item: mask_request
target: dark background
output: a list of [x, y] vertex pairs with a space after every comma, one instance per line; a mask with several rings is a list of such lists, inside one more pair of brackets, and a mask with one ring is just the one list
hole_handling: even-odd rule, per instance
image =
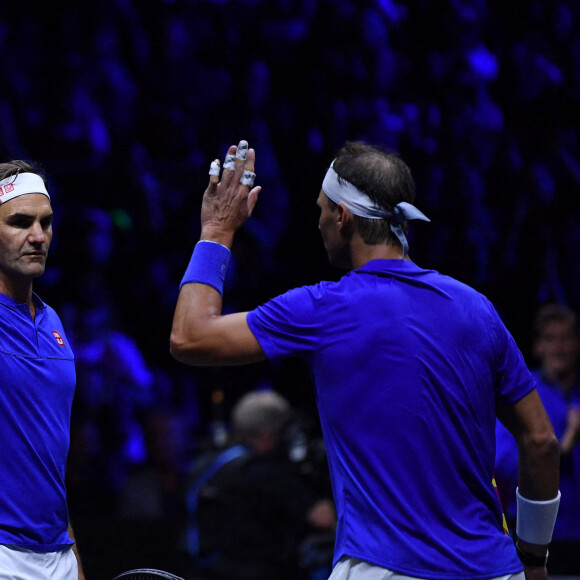
[[136, 566], [164, 565], [173, 569], [182, 508], [180, 494], [189, 464], [201, 451], [220, 440], [232, 403], [251, 388], [276, 388], [296, 406], [312, 439], [317, 437], [316, 413], [307, 372], [297, 360], [232, 369], [193, 369], [179, 364], [169, 357], [169, 334], [179, 283], [199, 233], [199, 208], [210, 162], [244, 137], [257, 152], [257, 183], [264, 187], [254, 216], [237, 238], [223, 303], [226, 311], [252, 308], [288, 288], [341, 275], [329, 267], [318, 234], [316, 200], [326, 168], [345, 140], [358, 139], [397, 150], [413, 170], [418, 192], [416, 204], [433, 222], [411, 226], [411, 259], [470, 284], [491, 298], [531, 365], [530, 342], [532, 320], [538, 305], [556, 301], [578, 309], [580, 299], [579, 124], [580, 64], [580, 4], [575, 1], [385, 0], [111, 0], [3, 2], [0, 6], [0, 159], [30, 159], [41, 163], [48, 177], [56, 222], [48, 270], [35, 289], [62, 317], [77, 358], [78, 386], [73, 415], [68, 481], [71, 512], [90, 580]]

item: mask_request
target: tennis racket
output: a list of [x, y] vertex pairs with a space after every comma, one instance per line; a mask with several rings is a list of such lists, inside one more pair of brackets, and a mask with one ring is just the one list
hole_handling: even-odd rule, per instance
[[113, 580], [158, 580], [162, 579], [171, 580], [184, 580], [184, 579], [165, 571], [154, 569], [143, 568], [139, 569], [135, 569], [124, 572], [114, 578]]

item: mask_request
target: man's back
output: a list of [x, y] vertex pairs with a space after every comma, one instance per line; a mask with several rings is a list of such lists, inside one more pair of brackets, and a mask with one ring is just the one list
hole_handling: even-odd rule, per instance
[[[302, 353], [312, 366], [338, 510], [343, 516], [339, 522], [336, 560], [344, 553], [414, 576], [454, 577], [471, 568], [472, 577], [489, 577], [520, 570], [510, 539], [502, 533], [501, 510], [492, 483], [495, 405], [512, 403], [534, 387], [521, 356], [492, 306], [482, 295], [452, 279], [420, 268], [408, 261], [377, 260], [349, 273], [337, 283], [323, 283], [289, 292], [247, 315], [249, 324], [269, 358]], [[483, 544], [496, 556], [491, 563]]]

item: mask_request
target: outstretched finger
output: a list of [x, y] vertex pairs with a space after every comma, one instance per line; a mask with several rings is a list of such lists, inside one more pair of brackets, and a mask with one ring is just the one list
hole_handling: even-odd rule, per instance
[[235, 165], [237, 169], [245, 167], [246, 159], [249, 151], [248, 146], [248, 142], [245, 140], [240, 140], [237, 147], [235, 158]]
[[257, 186], [250, 191], [248, 195], [247, 205], [248, 211], [248, 217], [250, 217], [257, 203], [259, 194], [261, 190], [261, 186]]
[[224, 160], [223, 167], [222, 181], [225, 184], [229, 183], [236, 168], [236, 160], [237, 146], [233, 145], [229, 147], [229, 148]]
[[255, 159], [255, 149], [248, 149], [241, 177], [240, 178], [240, 184], [246, 186], [250, 189], [252, 189], [254, 185], [256, 174], [254, 171]]
[[252, 147], [247, 150], [246, 158], [245, 156], [244, 170], [254, 172], [255, 168], [255, 160], [256, 156], [255, 151]]
[[209, 175], [210, 177], [208, 186], [205, 192], [211, 195], [215, 193], [220, 177], [220, 160], [216, 159], [212, 161], [210, 166]]

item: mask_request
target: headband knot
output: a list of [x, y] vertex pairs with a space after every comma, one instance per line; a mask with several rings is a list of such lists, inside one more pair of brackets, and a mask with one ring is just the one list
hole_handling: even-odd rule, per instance
[[398, 204], [394, 207], [392, 218], [391, 216], [390, 221], [395, 223], [397, 225], [402, 225], [406, 218], [405, 217], [404, 212]]

